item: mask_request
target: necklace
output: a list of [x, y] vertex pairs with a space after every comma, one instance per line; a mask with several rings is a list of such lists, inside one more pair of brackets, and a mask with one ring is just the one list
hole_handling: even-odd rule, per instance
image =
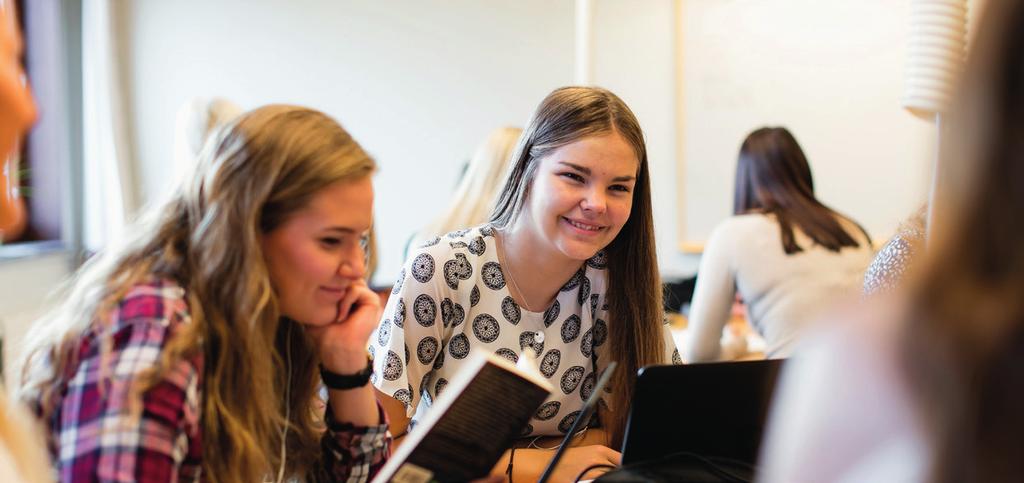
[[502, 236], [501, 246], [497, 253], [499, 260], [503, 269], [503, 273], [510, 283], [511, 288], [513, 288], [520, 299], [524, 308], [531, 312], [535, 312], [530, 306], [524, 293], [520, 290], [511, 273], [511, 266], [507, 263], [503, 253], [506, 247], [507, 235], [503, 230], [496, 230]]

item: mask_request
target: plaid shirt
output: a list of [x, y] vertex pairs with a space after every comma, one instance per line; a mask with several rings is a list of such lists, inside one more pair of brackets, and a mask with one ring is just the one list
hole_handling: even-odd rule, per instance
[[[171, 281], [152, 281], [134, 286], [111, 314], [112, 351], [101, 366], [100, 335], [92, 331], [85, 333], [78, 348], [79, 362], [63, 378], [64, 387], [56, 401], [36, 401], [31, 404], [38, 412], [43, 407], [56, 407], [48, 421], [51, 455], [56, 463], [57, 476], [61, 482], [142, 482], [200, 481], [202, 446], [201, 408], [203, 373], [203, 354], [178, 361], [166, 374], [160, 383], [143, 394], [141, 419], [132, 418], [129, 405], [131, 383], [137, 376], [157, 363], [164, 346], [178, 327], [191, 321], [183, 289]], [[321, 441], [323, 467], [313, 469], [313, 477], [318, 480], [341, 481], [366, 481], [379, 470], [390, 451], [390, 438], [386, 424], [372, 427], [357, 427], [336, 422], [329, 408], [326, 413], [327, 430]]]

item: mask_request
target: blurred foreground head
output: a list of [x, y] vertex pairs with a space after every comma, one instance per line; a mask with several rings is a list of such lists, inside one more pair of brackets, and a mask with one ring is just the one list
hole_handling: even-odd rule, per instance
[[931, 482], [1018, 481], [1024, 470], [1020, 451], [1024, 446], [1024, 327], [1024, 226], [1019, 219], [1024, 211], [1024, 0], [996, 0], [988, 2], [966, 69], [959, 95], [943, 128], [934, 223], [930, 255], [912, 295], [909, 325], [904, 339], [906, 367], [913, 395], [934, 452]]

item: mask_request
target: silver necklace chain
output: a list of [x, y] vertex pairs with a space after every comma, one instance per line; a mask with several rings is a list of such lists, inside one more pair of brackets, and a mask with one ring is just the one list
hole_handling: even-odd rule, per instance
[[511, 266], [507, 263], [503, 253], [507, 245], [507, 234], [502, 230], [495, 230], [503, 236], [501, 249], [497, 252], [500, 262], [503, 268], [503, 274], [505, 274], [512, 287], [520, 297], [523, 306], [530, 312], [535, 312], [529, 305], [525, 295], [518, 286], [511, 272]]

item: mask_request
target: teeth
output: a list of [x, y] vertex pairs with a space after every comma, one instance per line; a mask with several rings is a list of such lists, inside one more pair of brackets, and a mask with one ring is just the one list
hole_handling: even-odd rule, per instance
[[595, 225], [589, 225], [577, 222], [573, 220], [566, 218], [569, 223], [574, 226], [581, 229], [591, 231], [596, 231], [600, 229], [600, 227]]

